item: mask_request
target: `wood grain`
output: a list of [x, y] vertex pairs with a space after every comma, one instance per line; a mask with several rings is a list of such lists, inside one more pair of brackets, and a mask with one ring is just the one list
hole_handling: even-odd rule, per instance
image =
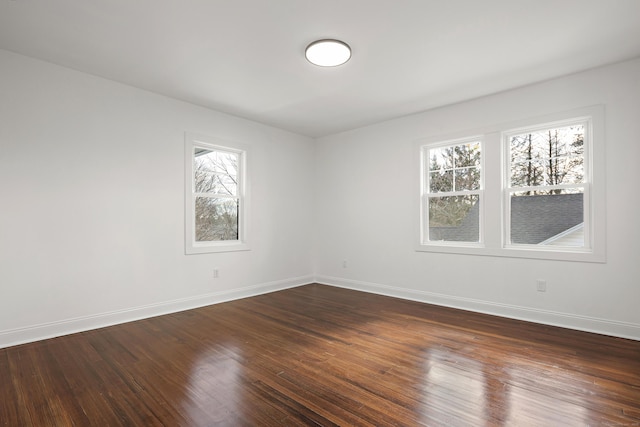
[[313, 425], [404, 426], [547, 426], [640, 425], [640, 342], [557, 328], [320, 285], [308, 286], [0, 350], [0, 426], [246, 426]]

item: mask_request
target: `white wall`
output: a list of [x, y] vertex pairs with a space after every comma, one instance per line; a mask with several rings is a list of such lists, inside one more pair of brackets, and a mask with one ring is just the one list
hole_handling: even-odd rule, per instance
[[[314, 140], [112, 82], [0, 50], [0, 258], [0, 347], [22, 342], [306, 283], [312, 281], [312, 223]], [[252, 205], [251, 252], [192, 255], [184, 255], [184, 131], [236, 141], [250, 147]], [[220, 278], [213, 280], [213, 268], [219, 268]]]
[[[0, 311], [0, 347], [307, 283], [314, 280], [329, 284], [640, 339], [640, 225], [636, 193], [640, 147], [640, 60], [615, 65], [313, 141], [304, 137], [0, 50]], [[606, 106], [607, 228], [607, 264], [596, 264], [422, 253], [413, 250], [415, 140], [593, 105]], [[184, 256], [183, 132], [187, 131], [233, 140], [249, 146], [252, 164], [252, 251]], [[547, 293], [535, 292], [535, 279], [548, 279]], [[212, 268], [219, 268], [221, 278], [213, 279]]]
[[[547, 323], [640, 339], [640, 200], [637, 195], [640, 152], [640, 59], [577, 74], [320, 139], [317, 143], [316, 212], [316, 277], [319, 282]], [[606, 145], [607, 262], [603, 264], [424, 253], [414, 252], [415, 194], [416, 168], [415, 141], [425, 137], [440, 136], [589, 106], [605, 104]], [[548, 281], [547, 293], [536, 292], [535, 281], [540, 278]], [[343, 260], [347, 260], [347, 268], [342, 267]]]

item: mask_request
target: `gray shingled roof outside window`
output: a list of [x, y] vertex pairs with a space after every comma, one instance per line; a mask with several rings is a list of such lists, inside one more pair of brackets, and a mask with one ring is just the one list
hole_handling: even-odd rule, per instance
[[[583, 194], [564, 194], [562, 195], [543, 195], [512, 197], [511, 230], [512, 243], [521, 244], [539, 244], [580, 224], [584, 221], [583, 208]], [[455, 227], [430, 227], [430, 240], [461, 241], [473, 242], [478, 240], [479, 220], [478, 222], [479, 204], [475, 204], [470, 210], [459, 226]]]
[[584, 221], [583, 210], [583, 194], [566, 194], [562, 195], [544, 195], [513, 197], [511, 215], [511, 237], [512, 243], [529, 244], [538, 244], [568, 230]]

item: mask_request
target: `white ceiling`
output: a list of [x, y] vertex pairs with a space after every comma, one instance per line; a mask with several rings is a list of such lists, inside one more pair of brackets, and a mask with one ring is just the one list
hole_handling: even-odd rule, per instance
[[[640, 0], [190, 0], [0, 0], [0, 48], [12, 51], [309, 136], [318, 137], [618, 61], [640, 56]], [[341, 68], [319, 68], [307, 62], [302, 54], [306, 45], [319, 38], [339, 38], [352, 46], [353, 58]]]

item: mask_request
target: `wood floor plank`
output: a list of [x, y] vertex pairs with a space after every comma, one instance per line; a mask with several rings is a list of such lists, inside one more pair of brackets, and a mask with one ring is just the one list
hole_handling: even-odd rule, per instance
[[640, 425], [640, 342], [552, 327], [320, 285], [308, 285], [279, 292], [0, 350], [0, 426], [336, 426], [341, 425], [376, 426], [530, 426]]

